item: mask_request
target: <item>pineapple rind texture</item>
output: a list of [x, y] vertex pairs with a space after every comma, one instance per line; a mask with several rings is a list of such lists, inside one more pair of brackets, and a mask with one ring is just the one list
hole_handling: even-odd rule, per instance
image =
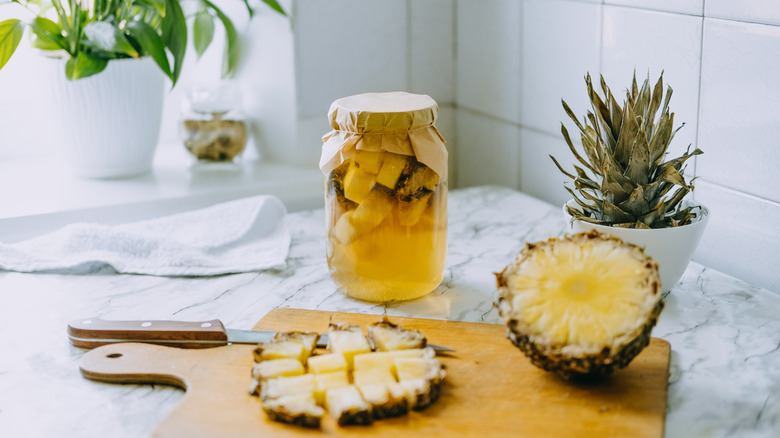
[[264, 402], [263, 408], [269, 418], [275, 421], [286, 423], [308, 428], [320, 428], [322, 418], [325, 412], [315, 401], [309, 394], [297, 394], [281, 397], [281, 398]]
[[[343, 323], [330, 323], [328, 349], [333, 352], [314, 354], [313, 348], [317, 340], [316, 334], [299, 332], [279, 333], [273, 340], [260, 344], [255, 351], [255, 362], [252, 375], [255, 386], [252, 394], [259, 395], [263, 403], [263, 409], [271, 420], [309, 428], [320, 428], [322, 419], [327, 414], [339, 425], [370, 425], [376, 420], [404, 415], [411, 410], [422, 410], [439, 398], [442, 383], [446, 375], [445, 368], [422, 334], [392, 323], [385, 317], [383, 321], [372, 324], [368, 331], [379, 337], [385, 349], [380, 351], [374, 342], [366, 339], [360, 326]], [[305, 374], [301, 374], [304, 362], [308, 365]], [[280, 352], [286, 354], [285, 358], [278, 358]]]
[[418, 349], [426, 347], [426, 340], [424, 336], [417, 331], [404, 329], [397, 325], [390, 322], [386, 315], [382, 321], [375, 323], [369, 324], [367, 328], [369, 339], [374, 349], [381, 351], [385, 351], [405, 349]]
[[650, 333], [663, 307], [657, 264], [638, 247], [611, 236], [593, 232], [565, 236], [527, 245], [514, 262], [497, 275], [499, 293], [498, 310], [507, 327], [507, 337], [525, 353], [534, 365], [567, 378], [585, 374], [607, 374], [625, 366], [649, 344]]

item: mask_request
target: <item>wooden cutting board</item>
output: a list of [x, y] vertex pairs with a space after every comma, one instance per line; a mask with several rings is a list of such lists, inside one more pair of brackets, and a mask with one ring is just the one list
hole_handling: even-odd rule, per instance
[[[456, 354], [441, 357], [448, 374], [439, 400], [426, 410], [398, 418], [381, 420], [370, 426], [339, 427], [328, 418], [321, 430], [311, 430], [269, 421], [262, 411], [260, 399], [249, 395], [253, 345], [239, 345], [197, 350], [132, 343], [108, 345], [89, 351], [81, 360], [81, 371], [88, 379], [118, 383], [159, 383], [175, 385], [186, 389], [185, 395], [169, 416], [160, 423], [154, 434], [160, 437], [238, 437], [323, 435], [397, 437], [403, 434], [434, 436], [613, 437], [662, 437], [664, 432], [670, 348], [669, 342], [656, 338], [628, 367], [601, 381], [575, 384], [564, 381], [533, 366], [505, 336], [503, 325], [406, 318], [390, 318], [394, 322], [422, 331], [431, 343], [455, 348]], [[298, 330], [325, 331], [330, 320], [366, 325], [381, 318], [373, 315], [277, 308], [256, 324], [255, 329], [283, 331]]]

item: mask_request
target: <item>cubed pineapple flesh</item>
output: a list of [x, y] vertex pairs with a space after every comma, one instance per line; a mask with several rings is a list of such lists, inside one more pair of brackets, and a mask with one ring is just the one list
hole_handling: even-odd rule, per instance
[[319, 374], [329, 373], [339, 371], [347, 372], [348, 368], [344, 353], [330, 353], [326, 354], [309, 357], [308, 362], [308, 369], [310, 373]]
[[395, 188], [402, 173], [409, 164], [409, 158], [404, 155], [390, 153], [386, 153], [380, 170], [376, 178], [376, 182], [392, 190]]
[[364, 335], [361, 327], [356, 325], [342, 324], [330, 324], [328, 332], [328, 349], [333, 352], [343, 354], [349, 370], [353, 370], [353, 359], [356, 354], [367, 353], [371, 351], [370, 345]]
[[263, 408], [266, 413], [272, 420], [296, 425], [308, 428], [319, 428], [321, 424], [321, 420], [325, 413], [324, 409], [318, 405], [312, 394], [303, 393], [287, 395], [271, 400], [264, 401]]
[[594, 231], [528, 244], [515, 261], [497, 275], [499, 292], [499, 312], [507, 326], [507, 336], [538, 366], [567, 378], [585, 374], [606, 374], [625, 366], [649, 343], [650, 333], [663, 307], [657, 264], [638, 247]]
[[315, 393], [315, 397], [320, 404], [324, 404], [326, 392], [331, 389], [342, 387], [350, 385], [349, 377], [346, 369], [342, 370], [319, 374], [315, 374], [316, 388]]
[[362, 171], [375, 175], [378, 174], [381, 168], [385, 155], [384, 151], [375, 151], [357, 150], [353, 159]]
[[[328, 348], [333, 352], [309, 356], [307, 360], [307, 373], [303, 373], [300, 357], [264, 360], [253, 367], [253, 377], [258, 383], [264, 410], [271, 420], [312, 428], [319, 428], [326, 411], [339, 425], [356, 424], [369, 425], [375, 420], [403, 415], [411, 409], [422, 409], [431, 404], [439, 395], [441, 383], [445, 375], [444, 368], [432, 348], [406, 348], [426, 344], [425, 338], [418, 332], [393, 324], [385, 317], [383, 321], [372, 325], [374, 334], [379, 330], [387, 351], [373, 351], [360, 326], [341, 323], [330, 323]], [[317, 339], [298, 332], [297, 334], [281, 333], [273, 340], [263, 344], [274, 345], [289, 343], [298, 345], [302, 348]], [[269, 350], [260, 346], [261, 352]]]
[[432, 291], [442, 280], [446, 262], [446, 180], [415, 157], [395, 153], [359, 150], [328, 175], [326, 190], [326, 208], [329, 231], [328, 248], [328, 264], [334, 282], [349, 295], [355, 298], [377, 302], [418, 298]]
[[373, 186], [375, 181], [375, 175], [360, 169], [355, 161], [352, 161], [350, 166], [344, 178], [344, 189], [345, 197], [349, 200], [359, 204], [365, 201]]

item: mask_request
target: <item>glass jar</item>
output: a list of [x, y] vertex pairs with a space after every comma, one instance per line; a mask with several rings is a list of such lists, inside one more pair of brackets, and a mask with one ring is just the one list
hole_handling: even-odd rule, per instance
[[180, 132], [185, 146], [199, 161], [218, 162], [232, 162], [241, 155], [246, 146], [248, 134], [247, 126], [242, 110], [241, 98], [237, 85], [228, 80], [213, 84], [192, 86], [185, 92], [185, 100], [183, 108]]
[[327, 228], [327, 261], [333, 281], [351, 297], [372, 302], [385, 302], [418, 298], [432, 291], [440, 284], [445, 270], [447, 247], [447, 153], [443, 139], [434, 126], [439, 108], [430, 96], [396, 92], [363, 94], [340, 99], [334, 102], [329, 112], [330, 125], [334, 130], [325, 136], [320, 166], [326, 176], [325, 205]]

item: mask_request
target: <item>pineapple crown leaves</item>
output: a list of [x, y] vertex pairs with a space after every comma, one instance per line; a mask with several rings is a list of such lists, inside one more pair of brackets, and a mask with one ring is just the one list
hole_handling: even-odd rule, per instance
[[573, 218], [596, 224], [630, 228], [663, 228], [685, 225], [698, 218], [697, 207], [682, 208], [681, 200], [695, 187], [684, 179], [685, 163], [689, 158], [703, 153], [698, 147], [691, 152], [689, 147], [683, 155], [665, 161], [669, 146], [675, 135], [684, 125], [674, 128], [674, 113], [668, 109], [673, 89], [667, 85], [664, 96], [663, 71], [655, 85], [651, 90], [649, 74], [642, 86], [638, 87], [635, 75], [621, 107], [601, 75], [600, 82], [603, 97], [595, 92], [589, 72], [585, 77], [591, 108], [581, 122], [566, 102], [562, 100], [563, 109], [579, 130], [582, 153], [576, 148], [565, 125], [561, 123], [561, 132], [576, 161], [573, 173], [565, 170], [551, 154], [550, 157], [561, 172], [573, 181], [573, 188], [563, 185], [572, 196], [581, 209], [566, 207]]

